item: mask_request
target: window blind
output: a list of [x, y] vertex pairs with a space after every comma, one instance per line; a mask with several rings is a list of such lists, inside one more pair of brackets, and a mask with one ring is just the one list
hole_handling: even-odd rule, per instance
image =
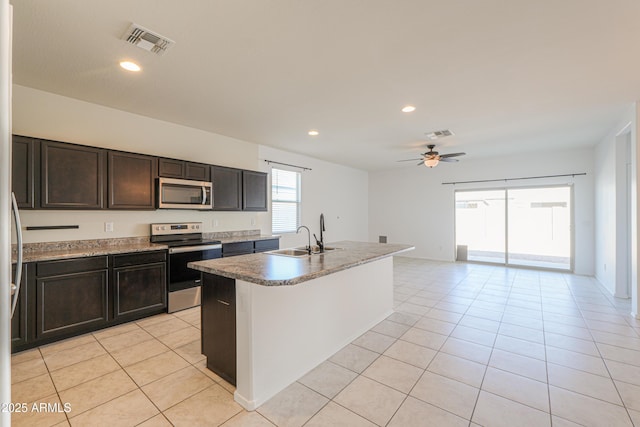
[[300, 193], [301, 173], [293, 171], [272, 168], [272, 232], [277, 233], [296, 232], [300, 221]]

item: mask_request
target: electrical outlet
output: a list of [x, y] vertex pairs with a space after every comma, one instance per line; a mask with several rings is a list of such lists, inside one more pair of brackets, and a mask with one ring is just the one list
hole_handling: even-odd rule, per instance
[[105, 232], [113, 232], [114, 230], [114, 223], [112, 222], [105, 222], [104, 224], [104, 228]]
[[213, 219], [215, 220], [212, 220], [212, 226], [214, 227], [218, 227], [219, 225], [219, 221], [217, 219]]
[[256, 220], [257, 219], [253, 218], [251, 220], [251, 225], [254, 226], [256, 225]]

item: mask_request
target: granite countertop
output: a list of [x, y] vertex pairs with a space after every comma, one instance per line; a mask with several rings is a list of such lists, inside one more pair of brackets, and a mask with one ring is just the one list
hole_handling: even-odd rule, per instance
[[[23, 254], [23, 262], [34, 262], [76, 258], [124, 253], [142, 252], [167, 249], [168, 245], [151, 243], [149, 237], [127, 237], [125, 238], [95, 239], [89, 240], [75, 240], [51, 242], [30, 243], [24, 245]], [[223, 243], [227, 243], [273, 239], [280, 239], [279, 235], [262, 235], [258, 229], [223, 232], [205, 233], [205, 237], [219, 240]], [[15, 245], [13, 245], [11, 262], [15, 264], [17, 255]]]
[[267, 286], [274, 286], [293, 285], [384, 258], [415, 249], [412, 245], [371, 243], [348, 241], [326, 244], [339, 249], [321, 254], [314, 254], [310, 256], [294, 257], [261, 253], [188, 263], [188, 267], [204, 272]]
[[[123, 253], [141, 252], [167, 249], [167, 245], [150, 243], [148, 238], [137, 238], [102, 239], [88, 240], [68, 241], [25, 244], [23, 251], [23, 262], [34, 262], [76, 258]], [[12, 250], [12, 263], [16, 262], [16, 253]]]

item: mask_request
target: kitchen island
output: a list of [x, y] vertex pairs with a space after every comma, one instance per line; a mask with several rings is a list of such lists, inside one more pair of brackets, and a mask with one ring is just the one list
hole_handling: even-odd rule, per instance
[[414, 248], [408, 245], [340, 241], [329, 245], [337, 249], [323, 253], [296, 257], [268, 253], [264, 253], [190, 263], [189, 267], [203, 272], [202, 325], [202, 349], [207, 358], [207, 367], [237, 386], [234, 399], [248, 410], [253, 410], [392, 313], [393, 297], [393, 265], [392, 256]]

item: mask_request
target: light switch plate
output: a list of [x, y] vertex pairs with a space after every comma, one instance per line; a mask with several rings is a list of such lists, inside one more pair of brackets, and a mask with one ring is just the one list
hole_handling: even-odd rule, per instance
[[114, 230], [114, 223], [112, 222], [105, 222], [104, 224], [104, 228], [105, 232], [113, 232]]

